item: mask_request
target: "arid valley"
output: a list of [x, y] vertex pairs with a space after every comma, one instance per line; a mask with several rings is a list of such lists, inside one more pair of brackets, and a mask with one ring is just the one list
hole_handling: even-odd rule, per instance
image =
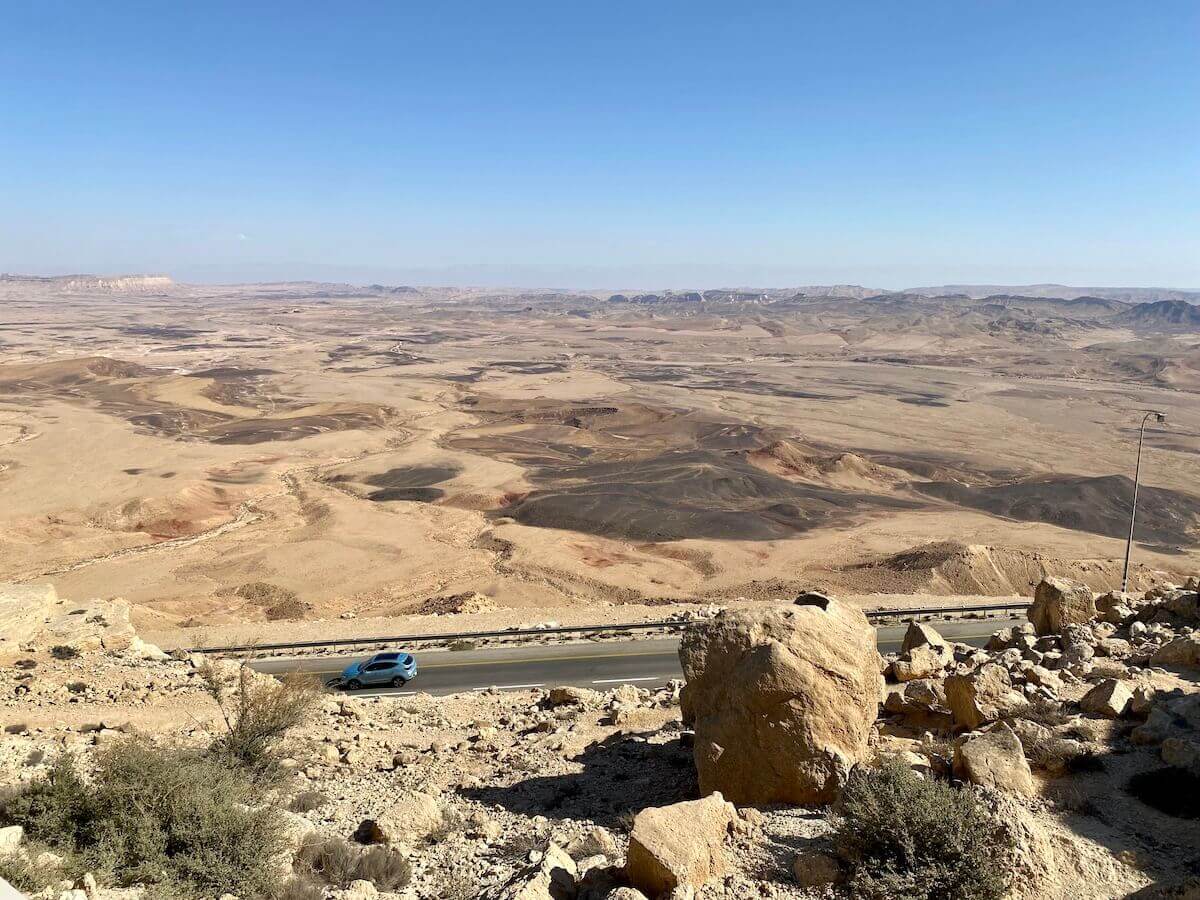
[[955, 595], [1025, 595], [1045, 575], [1068, 575], [1101, 590], [1119, 586], [1141, 409], [1164, 409], [1169, 422], [1147, 432], [1133, 582], [1197, 571], [1200, 494], [1200, 309], [1174, 293], [954, 287], [885, 293], [857, 287], [638, 294], [489, 291], [305, 283], [193, 286], [146, 276], [30, 278], [5, 276], [0, 294], [0, 581], [55, 584], [61, 596], [127, 599], [139, 629], [170, 645], [216, 638], [352, 633], [359, 619], [464, 612], [497, 623], [618, 620], [660, 614], [664, 605], [792, 596], [801, 589], [831, 589], [866, 606], [919, 605]]

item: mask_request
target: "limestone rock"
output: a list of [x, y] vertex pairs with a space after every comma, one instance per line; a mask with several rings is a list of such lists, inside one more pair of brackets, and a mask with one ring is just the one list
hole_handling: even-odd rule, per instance
[[1133, 697], [1132, 691], [1125, 682], [1109, 678], [1099, 683], [1080, 700], [1080, 708], [1087, 712], [1113, 719], [1122, 717], [1129, 710]]
[[1067, 625], [1086, 623], [1097, 615], [1097, 608], [1091, 590], [1087, 585], [1066, 579], [1050, 577], [1040, 582], [1035, 590], [1035, 598], [1027, 614], [1038, 635], [1059, 634]]
[[1153, 665], [1162, 666], [1177, 666], [1187, 668], [1200, 668], [1200, 636], [1193, 634], [1176, 638], [1155, 651], [1152, 655], [1150, 661]]
[[992, 721], [1017, 708], [1024, 703], [1021, 695], [1012, 690], [1011, 679], [1008, 672], [1003, 666], [993, 663], [982, 666], [972, 674], [948, 676], [944, 684], [947, 699], [956, 725], [974, 730], [986, 722]]
[[922, 646], [930, 646], [936, 648], [944, 648], [948, 649], [949, 645], [945, 638], [935, 629], [930, 625], [914, 621], [910, 623], [903, 639], [900, 652], [905, 653]]
[[578, 871], [575, 863], [565, 851], [554, 843], [550, 843], [538, 862], [524, 871], [519, 873], [510, 881], [497, 890], [484, 896], [497, 900], [574, 900], [576, 893], [575, 879]]
[[939, 673], [950, 659], [948, 651], [943, 648], [932, 645], [925, 644], [916, 647], [904, 654], [892, 664], [892, 674], [897, 681], [902, 682], [928, 678]]
[[630, 884], [652, 898], [667, 894], [678, 888], [698, 888], [725, 873], [726, 861], [722, 845], [737, 815], [735, 808], [717, 792], [700, 800], [683, 802], [664, 807], [644, 809], [635, 818], [630, 836], [626, 867], [626, 877]]
[[0, 856], [11, 854], [17, 851], [23, 841], [24, 835], [23, 827], [19, 825], [11, 826], [0, 828]]
[[444, 828], [445, 814], [437, 799], [426, 793], [415, 791], [401, 791], [389, 797], [389, 807], [379, 818], [363, 820], [355, 835], [361, 843], [401, 843], [425, 838]]
[[1031, 770], [1025, 757], [1021, 742], [1011, 728], [1004, 722], [995, 725], [988, 731], [965, 736], [956, 746], [953, 765], [956, 774], [972, 783], [1025, 796], [1033, 796], [1035, 788]]
[[724, 610], [709, 622], [692, 627], [683, 638], [679, 654], [687, 681], [680, 700], [685, 721], [695, 725], [694, 756], [702, 792], [720, 791], [733, 802], [746, 805], [772, 803], [821, 804], [835, 800], [852, 766], [868, 756], [867, 741], [879, 708], [881, 685], [874, 630], [859, 608], [830, 599], [824, 605], [778, 606], [749, 610]]

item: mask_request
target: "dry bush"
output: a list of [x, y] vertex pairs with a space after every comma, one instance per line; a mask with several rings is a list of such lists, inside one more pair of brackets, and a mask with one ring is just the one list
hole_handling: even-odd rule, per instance
[[299, 877], [292, 877], [281, 883], [275, 893], [273, 900], [323, 900], [325, 891], [322, 885], [307, 879]]
[[384, 846], [376, 845], [361, 851], [354, 869], [355, 878], [370, 881], [380, 890], [386, 892], [393, 892], [409, 884], [411, 880], [411, 867], [407, 859], [399, 852]]
[[264, 616], [267, 621], [293, 621], [303, 619], [312, 609], [311, 605], [297, 599], [288, 599], [270, 606], [264, 610]]
[[475, 900], [478, 896], [479, 887], [477, 879], [461, 871], [453, 871], [448, 873], [438, 886], [437, 896], [442, 900]]
[[835, 812], [837, 845], [852, 869], [848, 887], [851, 896], [876, 900], [997, 900], [1006, 894], [1010, 878], [1011, 838], [968, 790], [923, 778], [901, 763], [888, 762], [875, 769], [859, 769], [852, 775]]
[[296, 795], [289, 804], [288, 809], [293, 812], [300, 813], [309, 812], [327, 804], [330, 800], [327, 796], [319, 792], [313, 791], [305, 791]]
[[209, 664], [200, 669], [205, 689], [219, 706], [225, 731], [213, 740], [209, 751], [244, 768], [258, 778], [277, 776], [279, 744], [288, 731], [306, 721], [315, 707], [319, 690], [316, 681], [296, 673], [278, 680], [261, 678], [245, 665], [239, 667], [236, 675], [227, 675], [220, 667]]
[[364, 850], [341, 838], [312, 834], [304, 840], [295, 857], [294, 868], [299, 876], [311, 882], [318, 881], [337, 887], [346, 888], [355, 880], [370, 880], [380, 891], [394, 891], [407, 885], [411, 879], [411, 866], [401, 853], [384, 846], [373, 846]]
[[61, 755], [48, 773], [0, 799], [0, 824], [21, 824], [31, 839], [46, 844], [65, 859], [64, 872], [72, 878], [91, 870], [103, 881], [124, 887], [139, 884], [153, 886], [156, 892], [188, 897], [233, 894], [246, 899], [269, 896], [275, 879], [274, 855], [284, 847], [277, 813], [260, 805], [263, 796], [241, 772], [210, 757], [182, 751], [158, 749], [132, 739], [101, 749], [96, 756], [96, 773], [90, 782], [82, 780], [71, 756]]
[[80, 655], [79, 650], [74, 647], [66, 645], [56, 645], [50, 648], [50, 654], [54, 659], [62, 661], [77, 659]]
[[1018, 719], [1024, 719], [1049, 728], [1053, 728], [1067, 724], [1074, 720], [1074, 715], [1060, 703], [1041, 697], [1032, 700], [1019, 705], [1005, 718], [1009, 720]]

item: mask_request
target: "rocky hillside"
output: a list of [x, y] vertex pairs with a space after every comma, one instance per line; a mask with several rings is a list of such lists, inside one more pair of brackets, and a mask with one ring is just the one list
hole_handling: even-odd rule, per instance
[[[937, 864], [917, 853], [903, 873], [925, 897], [934, 871], [980, 896], [1028, 898], [1154, 896], [1195, 876], [1200, 750], [1200, 580], [1132, 595], [1095, 593], [1080, 583], [1050, 579], [1039, 585], [1026, 625], [997, 632], [984, 649], [947, 642], [929, 624], [913, 624], [900, 654], [880, 659], [871, 629], [859, 610], [819, 594], [720, 613], [686, 635], [680, 653], [687, 681], [663, 689], [489, 691], [456, 697], [315, 695], [302, 727], [290, 730], [275, 758], [281, 773], [255, 807], [282, 836], [263, 897], [560, 900], [866, 896], [887, 879], [885, 854], [903, 834], [936, 851]], [[88, 897], [133, 896], [149, 874], [106, 869], [76, 855], [12, 796], [39, 790], [66, 752], [88, 773], [111, 770], [113, 753], [181, 753], [200, 761], [228, 743], [211, 685], [221, 680], [249, 696], [276, 696], [279, 683], [229, 663], [169, 657], [137, 640], [117, 604], [70, 604], [46, 592], [33, 598], [37, 610], [0, 647], [0, 785], [0, 871], [47, 900], [77, 889]], [[939, 846], [942, 834], [960, 820], [988, 840]], [[911, 799], [889, 806], [889, 790]]]

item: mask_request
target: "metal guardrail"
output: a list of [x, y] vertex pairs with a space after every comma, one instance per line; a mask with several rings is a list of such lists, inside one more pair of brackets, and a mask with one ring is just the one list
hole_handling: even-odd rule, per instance
[[[317, 649], [344, 646], [358, 646], [378, 644], [395, 644], [428, 643], [478, 639], [532, 637], [548, 635], [577, 634], [663, 629], [668, 630], [680, 630], [700, 620], [667, 620], [663, 621], [575, 626], [557, 626], [544, 628], [516, 629], [417, 635], [403, 635], [241, 645], [218, 647], [200, 647], [189, 649], [187, 653], [206, 654], [262, 652], [295, 649]], [[994, 612], [1025, 611], [1029, 603], [998, 603], [967, 606], [871, 610], [863, 611], [868, 619], [899, 618], [918, 616]]]

